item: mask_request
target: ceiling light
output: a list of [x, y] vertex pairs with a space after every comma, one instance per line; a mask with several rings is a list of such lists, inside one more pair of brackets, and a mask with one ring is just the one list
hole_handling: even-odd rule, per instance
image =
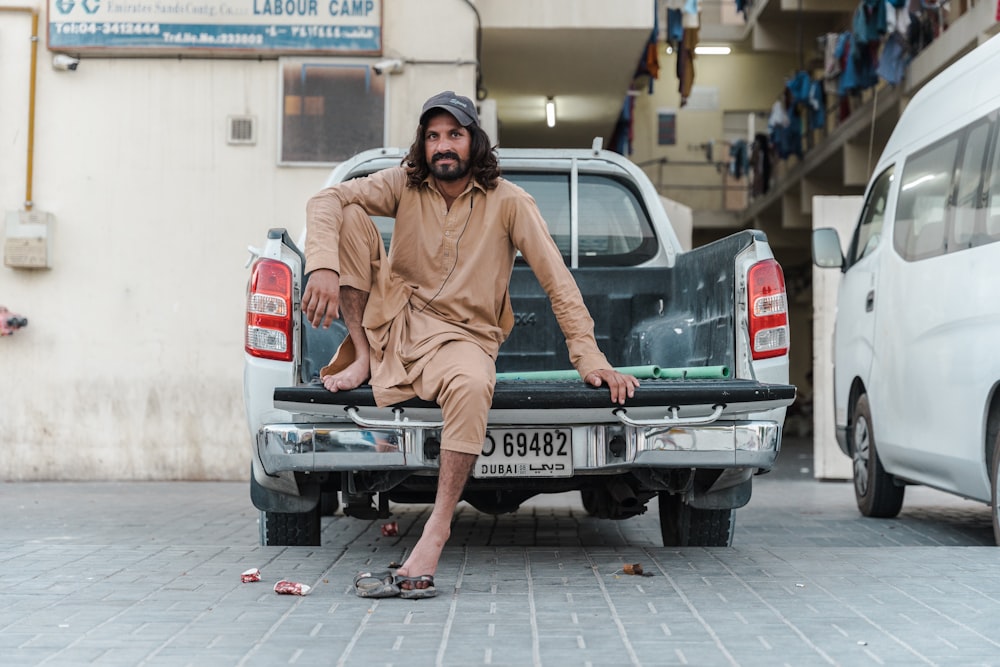
[[695, 55], [729, 55], [731, 52], [731, 48], [727, 46], [700, 45], [695, 47]]
[[556, 114], [554, 98], [550, 96], [548, 97], [545, 105], [546, 121], [548, 127], [554, 127], [556, 122]]

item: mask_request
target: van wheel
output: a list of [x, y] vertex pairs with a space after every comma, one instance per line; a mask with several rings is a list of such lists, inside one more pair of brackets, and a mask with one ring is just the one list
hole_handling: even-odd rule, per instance
[[852, 440], [854, 489], [858, 508], [863, 515], [870, 517], [889, 518], [897, 516], [902, 506], [905, 488], [896, 484], [892, 476], [885, 471], [877, 453], [869, 402], [866, 394], [862, 394], [855, 403], [853, 426], [851, 433]]
[[320, 519], [321, 509], [318, 503], [316, 508], [311, 511], [303, 513], [283, 513], [260, 511], [260, 542], [262, 546], [320, 546]]
[[735, 522], [735, 509], [706, 510], [694, 508], [684, 502], [681, 496], [662, 491], [658, 494], [661, 534], [664, 547], [675, 546], [679, 547], [694, 546], [710, 547], [715, 546], [727, 547], [732, 545]]
[[1000, 478], [1000, 446], [1000, 435], [999, 433], [993, 450], [990, 472], [991, 488], [991, 503], [994, 538], [996, 545], [1000, 546]]

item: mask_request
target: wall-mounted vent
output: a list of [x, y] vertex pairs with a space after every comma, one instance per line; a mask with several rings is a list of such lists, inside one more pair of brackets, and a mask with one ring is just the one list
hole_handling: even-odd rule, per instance
[[256, 142], [256, 118], [253, 116], [228, 116], [228, 134], [227, 143], [231, 145], [254, 145]]

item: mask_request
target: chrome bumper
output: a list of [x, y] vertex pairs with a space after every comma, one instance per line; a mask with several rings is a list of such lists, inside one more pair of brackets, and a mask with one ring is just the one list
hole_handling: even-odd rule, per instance
[[[780, 448], [781, 426], [770, 421], [738, 421], [691, 427], [658, 428], [598, 425], [572, 427], [574, 474], [604, 474], [627, 471], [631, 468], [771, 468]], [[367, 430], [341, 424], [272, 424], [261, 427], [256, 436], [257, 455], [265, 471], [270, 474], [289, 471], [338, 471], [383, 470], [437, 471], [438, 459], [425, 456], [424, 442], [441, 436], [439, 431], [421, 428]]]

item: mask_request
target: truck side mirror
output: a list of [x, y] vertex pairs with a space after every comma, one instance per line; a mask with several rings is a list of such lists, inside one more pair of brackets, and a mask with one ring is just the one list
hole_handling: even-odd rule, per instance
[[842, 268], [844, 264], [844, 259], [841, 249], [839, 234], [835, 228], [820, 228], [813, 231], [812, 236], [812, 259], [814, 264], [821, 268]]

